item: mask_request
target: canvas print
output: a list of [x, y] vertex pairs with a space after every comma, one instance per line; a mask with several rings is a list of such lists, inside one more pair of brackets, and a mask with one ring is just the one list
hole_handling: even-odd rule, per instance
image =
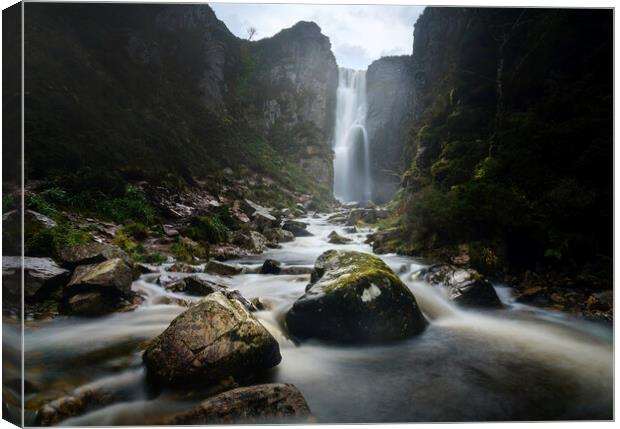
[[613, 420], [613, 9], [388, 6], [384, 5], [26, 2], [3, 10], [3, 268], [3, 418], [19, 426], [67, 426], [368, 423]]

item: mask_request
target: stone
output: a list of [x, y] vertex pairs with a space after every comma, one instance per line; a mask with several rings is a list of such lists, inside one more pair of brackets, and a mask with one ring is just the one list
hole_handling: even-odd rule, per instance
[[70, 297], [64, 302], [62, 304], [60, 309], [62, 313], [75, 316], [94, 317], [104, 315], [113, 312], [119, 307], [120, 301], [119, 297], [114, 295], [98, 291], [92, 291], [84, 293], [79, 293]]
[[261, 268], [260, 273], [263, 274], [280, 274], [281, 271], [280, 262], [277, 261], [272, 259], [269, 259], [265, 260]]
[[295, 237], [299, 237], [312, 236], [313, 234], [306, 230], [308, 225], [302, 222], [291, 220], [286, 220], [282, 227], [283, 230], [291, 232]]
[[64, 292], [65, 296], [70, 296], [79, 293], [95, 290], [104, 291], [109, 294], [128, 296], [131, 290], [132, 276], [132, 268], [119, 258], [115, 258], [97, 264], [83, 265], [78, 266], [74, 271], [70, 281], [64, 288]]
[[261, 253], [266, 250], [266, 246], [267, 242], [266, 238], [258, 232], [254, 231], [244, 232], [240, 231], [236, 231], [233, 235], [232, 239], [232, 243], [239, 246], [244, 249], [256, 254]]
[[171, 272], [188, 273], [197, 273], [202, 271], [201, 267], [199, 266], [189, 264], [182, 262], [176, 262], [167, 269], [167, 271]]
[[[24, 296], [26, 300], [41, 300], [48, 297], [57, 290], [63, 287], [70, 279], [70, 271], [62, 268], [51, 258], [23, 257], [24, 281]], [[3, 256], [2, 260], [3, 282], [3, 292], [14, 297], [21, 297], [21, 276], [22, 258], [18, 256]]]
[[335, 231], [332, 231], [328, 236], [328, 242], [332, 244], [347, 244], [351, 242], [352, 240], [348, 238], [344, 237], [340, 235]]
[[310, 283], [306, 289], [306, 293], [295, 302], [285, 317], [289, 333], [300, 339], [315, 338], [340, 342], [377, 342], [397, 340], [410, 337], [421, 332], [427, 324], [412, 293], [382, 260], [375, 256], [360, 252], [336, 250], [326, 251], [316, 260]]
[[303, 396], [297, 388], [290, 384], [273, 383], [253, 386], [236, 388], [207, 399], [194, 409], [187, 412], [178, 414], [166, 420], [161, 424], [170, 425], [238, 424], [276, 424], [309, 423], [313, 421], [310, 410]]
[[130, 258], [123, 250], [116, 246], [108, 244], [93, 242], [70, 247], [62, 250], [60, 257], [62, 266], [67, 268], [72, 269], [80, 265], [85, 265], [97, 263], [112, 259], [119, 258], [123, 260], [129, 266], [134, 265]]
[[263, 233], [266, 238], [270, 241], [276, 243], [281, 243], [294, 241], [295, 237], [292, 232], [279, 228], [272, 228], [270, 229], [266, 229]]
[[220, 292], [214, 292], [173, 320], [167, 329], [150, 343], [143, 355], [143, 359], [149, 379], [155, 382], [168, 385], [198, 385], [214, 383], [226, 377], [241, 377], [274, 367], [280, 362], [281, 358], [277, 341], [240, 302], [234, 299], [229, 299]]
[[281, 267], [281, 269], [280, 274], [293, 275], [303, 275], [310, 274], [314, 271], [314, 267], [304, 266], [283, 266], [285, 267]]
[[475, 270], [462, 268], [447, 264], [437, 264], [422, 270], [421, 274], [426, 281], [433, 285], [439, 285], [447, 288], [450, 300], [460, 305], [472, 307], [502, 308], [503, 306], [492, 285], [487, 279]]
[[206, 264], [204, 272], [208, 273], [221, 275], [228, 276], [232, 276], [242, 274], [244, 271], [243, 267], [236, 265], [228, 264], [214, 260], [211, 260]]

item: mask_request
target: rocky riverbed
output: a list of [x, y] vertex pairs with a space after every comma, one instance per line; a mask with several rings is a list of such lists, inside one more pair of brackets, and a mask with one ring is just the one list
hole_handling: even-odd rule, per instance
[[[474, 271], [448, 265], [439, 267], [418, 259], [390, 254], [374, 257], [365, 237], [371, 230], [359, 223], [356, 229], [333, 220], [350, 216], [347, 212], [305, 216], [285, 225], [299, 236], [259, 253], [250, 253], [222, 262], [181, 263], [170, 261], [157, 266], [126, 261], [118, 249], [102, 245], [65, 252], [66, 260], [50, 273], [65, 279], [45, 297], [59, 298], [60, 310], [71, 304], [83, 312], [35, 313], [28, 321], [25, 339], [28, 424], [69, 425], [253, 422], [346, 422], [587, 419], [611, 419], [612, 359], [612, 335], [610, 327], [516, 301], [511, 288], [489, 281]], [[332, 231], [350, 240], [343, 244], [329, 243]], [[92, 302], [113, 306], [87, 314]]]

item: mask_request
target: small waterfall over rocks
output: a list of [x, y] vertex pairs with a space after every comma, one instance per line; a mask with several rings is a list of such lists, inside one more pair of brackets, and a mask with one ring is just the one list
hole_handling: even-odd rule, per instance
[[343, 68], [339, 68], [339, 79], [337, 91], [336, 116], [333, 147], [335, 151], [334, 166], [334, 195], [343, 202], [359, 201], [360, 202], [369, 200], [371, 195], [371, 185], [369, 151], [369, 142], [366, 127], [367, 104], [366, 99], [366, 72]]

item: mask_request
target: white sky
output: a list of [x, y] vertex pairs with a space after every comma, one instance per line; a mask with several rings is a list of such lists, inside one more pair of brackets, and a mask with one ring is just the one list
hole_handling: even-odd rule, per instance
[[314, 21], [321, 27], [322, 33], [329, 37], [338, 66], [356, 69], [366, 69], [371, 62], [383, 56], [411, 54], [413, 41], [413, 25], [423, 10], [424, 6], [356, 5], [316, 5], [294, 4], [251, 4], [209, 3], [217, 15], [236, 36], [247, 39], [247, 29], [251, 26], [258, 30], [253, 40], [272, 36], [284, 28], [289, 28], [299, 21]]

